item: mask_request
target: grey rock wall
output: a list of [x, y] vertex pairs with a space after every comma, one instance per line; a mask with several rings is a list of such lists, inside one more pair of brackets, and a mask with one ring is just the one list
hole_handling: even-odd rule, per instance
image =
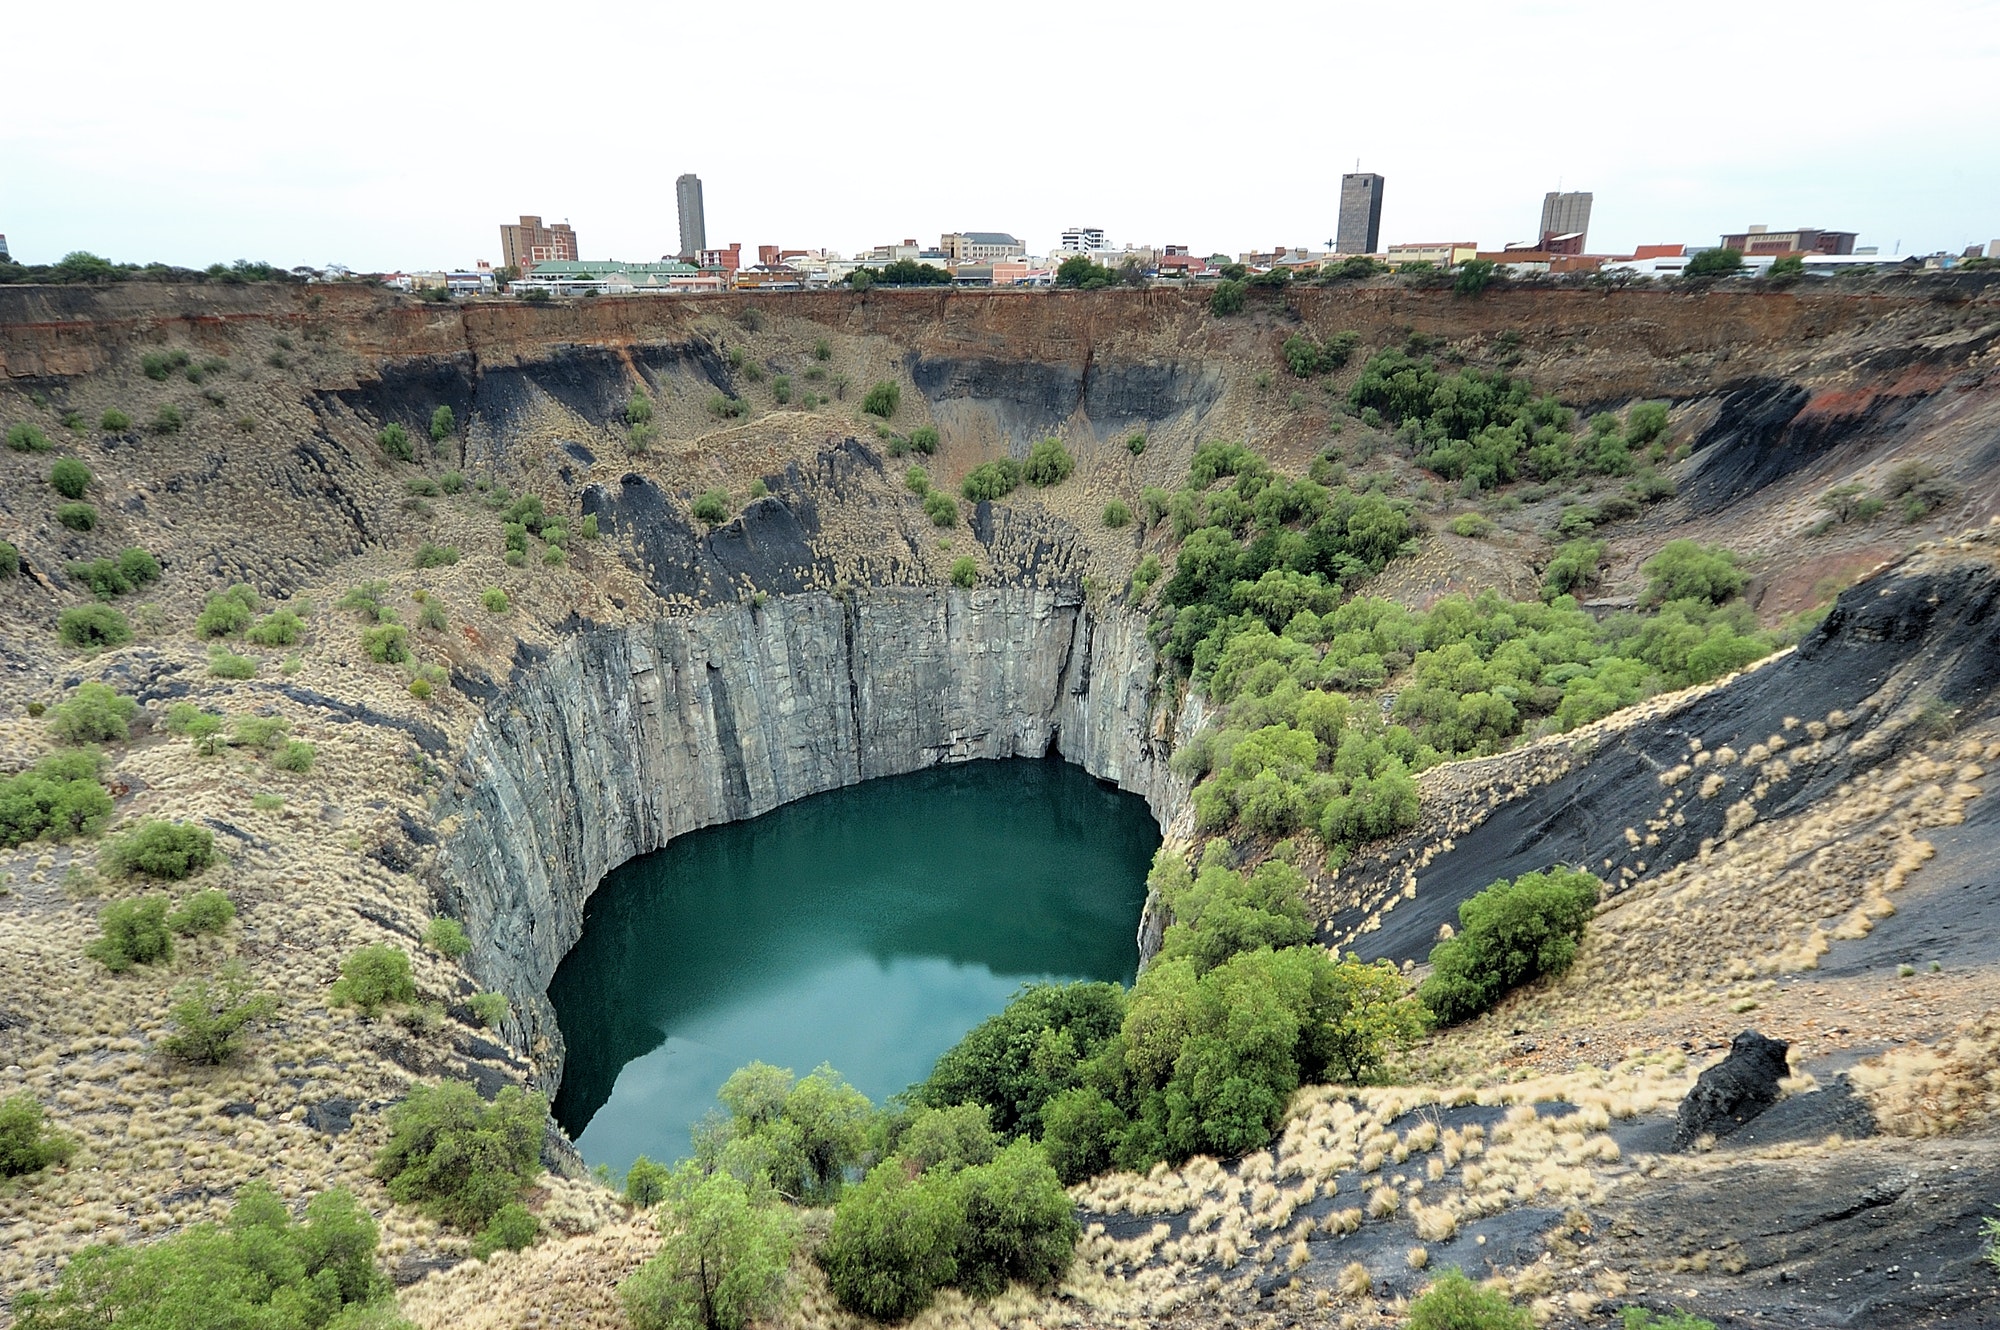
[[995, 589], [875, 588], [846, 599], [817, 594], [772, 597], [762, 608], [730, 606], [629, 627], [583, 629], [491, 701], [467, 745], [457, 784], [439, 813], [442, 838], [435, 884], [442, 908], [464, 921], [475, 945], [467, 964], [486, 987], [509, 996], [515, 1010], [506, 1033], [536, 1061], [538, 1083], [552, 1092], [562, 1076], [563, 1043], [545, 992], [556, 967], [580, 934], [585, 903], [606, 872], [695, 828], [754, 816], [806, 795], [945, 762], [1055, 753], [1144, 798], [1165, 829], [1183, 820], [1187, 788], [1165, 761], [1185, 730], [1155, 687], [1155, 659], [1142, 616], [1117, 608], [1093, 611], [1074, 590], [1012, 587]]

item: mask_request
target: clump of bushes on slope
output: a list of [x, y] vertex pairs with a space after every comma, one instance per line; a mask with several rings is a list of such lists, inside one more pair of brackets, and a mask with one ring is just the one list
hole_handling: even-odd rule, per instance
[[79, 685], [71, 697], [57, 704], [51, 711], [50, 733], [61, 742], [77, 745], [106, 742], [121, 742], [129, 738], [129, 728], [139, 709], [135, 700], [121, 695], [101, 682], [87, 681]]
[[261, 1180], [242, 1185], [225, 1224], [200, 1224], [166, 1239], [146, 1244], [104, 1244], [86, 1248], [67, 1266], [50, 1294], [26, 1293], [14, 1304], [21, 1330], [71, 1330], [75, 1327], [116, 1325], [179, 1326], [280, 1326], [317, 1330], [328, 1325], [359, 1326], [354, 1309], [391, 1304], [394, 1290], [375, 1262], [379, 1229], [346, 1189], [324, 1191], [307, 1203], [302, 1222], [294, 1220], [281, 1199]]
[[483, 1101], [469, 1083], [454, 1081], [435, 1086], [414, 1085], [405, 1101], [387, 1110], [390, 1138], [376, 1157], [375, 1171], [397, 1203], [418, 1206], [438, 1220], [466, 1232], [478, 1232], [494, 1220], [541, 1170], [540, 1152], [547, 1101], [541, 1096], [506, 1087], [490, 1102]]
[[797, 1232], [795, 1220], [767, 1191], [748, 1186], [729, 1172], [708, 1172], [691, 1163], [671, 1172], [642, 1159], [650, 1166], [641, 1183], [647, 1204], [661, 1206], [656, 1222], [663, 1239], [658, 1253], [618, 1286], [619, 1300], [632, 1330], [739, 1330], [748, 1323], [767, 1319], [781, 1307]]
[[106, 870], [119, 875], [141, 875], [161, 880], [175, 881], [184, 879], [207, 868], [215, 860], [213, 834], [205, 828], [185, 823], [149, 819], [108, 842], [101, 856], [101, 863]]
[[707, 1167], [729, 1171], [796, 1203], [825, 1204], [840, 1194], [847, 1169], [861, 1160], [875, 1111], [867, 1098], [824, 1064], [800, 1080], [789, 1071], [757, 1061], [733, 1073], [717, 1094], [729, 1112], [726, 1117], [711, 1117], [696, 1128], [695, 1159]]
[[42, 1105], [30, 1093], [20, 1092], [0, 1100], [0, 1177], [22, 1176], [68, 1160], [75, 1151], [75, 1142], [57, 1132], [48, 1125]]
[[43, 758], [28, 770], [0, 780], [0, 847], [10, 848], [41, 838], [59, 841], [98, 833], [108, 822], [114, 810], [112, 799], [98, 779], [101, 757], [94, 749], [56, 754]]
[[66, 568], [68, 575], [87, 585], [98, 599], [106, 600], [144, 588], [161, 578], [162, 570], [156, 558], [146, 550], [137, 546], [125, 548], [116, 558], [105, 558], [69, 563]]
[[1581, 935], [1598, 902], [1600, 885], [1588, 872], [1557, 867], [1546, 873], [1527, 873], [1512, 881], [1498, 881], [1460, 905], [1458, 933], [1435, 946], [1430, 955], [1431, 973], [1420, 988], [1420, 997], [1438, 1021], [1451, 1025], [1490, 1010], [1511, 989], [1543, 976], [1564, 973], [1573, 961]]

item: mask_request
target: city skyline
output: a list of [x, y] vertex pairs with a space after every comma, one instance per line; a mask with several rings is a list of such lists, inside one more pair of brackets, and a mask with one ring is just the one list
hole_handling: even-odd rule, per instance
[[[498, 260], [494, 221], [530, 210], [577, 228], [585, 257], [649, 261], [678, 251], [676, 176], [701, 176], [709, 242], [857, 250], [907, 237], [990, 229], [1019, 236], [1032, 254], [1054, 252], [1062, 228], [1088, 221], [1116, 240], [1226, 253], [1325, 243], [1337, 229], [1340, 175], [1354, 164], [1386, 178], [1381, 244], [1468, 237], [1487, 247], [1530, 240], [1541, 198], [1551, 189], [1593, 191], [1590, 249], [1611, 254], [1656, 241], [1704, 244], [1753, 224], [1856, 230], [1864, 246], [1950, 252], [2000, 236], [2000, 151], [1985, 134], [2000, 86], [2000, 5], [1988, 0], [1918, 0], [1898, 43], [1854, 42], [1852, 27], [1871, 11], [1837, 3], [1785, 31], [1785, 58], [1759, 61], [1753, 79], [1723, 79], [1729, 8], [1696, 2], [1631, 41], [1612, 41], [1601, 10], [1564, 0], [1494, 10], [1450, 2], [1441, 13], [1492, 34], [1464, 48], [1411, 48], [1347, 67], [1330, 102], [1306, 79], [1226, 79], [1228, 96], [1081, 148], [1066, 127], [1130, 122], [1129, 90], [1119, 79], [1069, 89], [1060, 62], [929, 60], [919, 31], [891, 27], [876, 56], [897, 78], [854, 82], [847, 67], [802, 43], [771, 50], [747, 67], [727, 46], [676, 71], [684, 105], [729, 109], [672, 121], [668, 140], [619, 154], [615, 128], [649, 122], [646, 82], [553, 65], [535, 68], [536, 96], [572, 109], [512, 127], [504, 150], [445, 156], [434, 144], [484, 145], [489, 119], [452, 78], [417, 76], [423, 50], [447, 50], [466, 26], [520, 33], [524, 5], [401, 7], [356, 0], [343, 33], [387, 35], [410, 58], [280, 61], [271, 50], [321, 39], [309, 13], [218, 23], [237, 7], [213, 0], [184, 11], [128, 11], [85, 0], [115, 20], [93, 30], [93, 96], [76, 98], [60, 62], [26, 62], [13, 76], [20, 114], [0, 123], [0, 225], [20, 262], [48, 262], [79, 248], [122, 260], [206, 264], [240, 257], [371, 270]], [[959, 153], [929, 131], [873, 138], [915, 104], [983, 96], [1010, 104], [1009, 154]], [[1131, 25], [1213, 20], [1175, 6], [1077, 11], [1032, 0], [1008, 13], [1027, 31], [1060, 31], [1080, 49], [1112, 50]], [[1480, 138], [1507, 108], [1548, 118], [1557, 104], [1519, 73], [1561, 69], [1562, 105], [1592, 108], [1533, 137]], [[588, 1], [565, 14], [579, 28], [667, 34], [672, 18], [629, 4]], [[77, 13], [28, 9], [11, 21], [21, 49], [59, 49]], [[1840, 121], [1804, 137], [1762, 130], [1841, 85]], [[169, 128], [186, 147], [168, 154], [136, 151], [135, 124]], [[781, 0], [772, 21], [803, 20], [812, 10]], [[1401, 107], [1412, 79], [1426, 86], [1420, 105]]]

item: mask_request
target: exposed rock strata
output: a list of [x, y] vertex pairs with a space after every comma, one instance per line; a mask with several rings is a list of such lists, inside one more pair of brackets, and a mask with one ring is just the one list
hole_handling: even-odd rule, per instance
[[1156, 689], [1154, 657], [1142, 615], [1087, 606], [1074, 591], [1014, 587], [986, 590], [878, 589], [850, 599], [804, 594], [616, 629], [586, 629], [569, 638], [492, 702], [468, 743], [457, 787], [442, 810], [437, 888], [444, 908], [464, 921], [477, 946], [467, 961], [484, 984], [509, 996], [517, 1013], [508, 1032], [536, 1055], [538, 1083], [551, 1090], [560, 1080], [564, 1046], [544, 991], [560, 960], [580, 935], [585, 902], [608, 870], [696, 828], [755, 816], [799, 797], [945, 762], [1055, 753], [1145, 798], [1164, 827], [1185, 804], [1186, 785], [1166, 768], [1180, 728]]

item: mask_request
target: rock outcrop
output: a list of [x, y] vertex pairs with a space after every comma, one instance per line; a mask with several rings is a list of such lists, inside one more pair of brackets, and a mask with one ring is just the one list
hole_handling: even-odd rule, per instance
[[1673, 1139], [1674, 1150], [1687, 1151], [1701, 1136], [1725, 1136], [1757, 1117], [1780, 1098], [1779, 1084], [1788, 1074], [1788, 1042], [1767, 1037], [1754, 1030], [1746, 1030], [1734, 1037], [1728, 1057], [1703, 1071], [1679, 1107]]
[[545, 995], [547, 982], [581, 932], [585, 901], [609, 870], [699, 827], [756, 816], [792, 799], [950, 761], [1057, 754], [1144, 798], [1165, 827], [1185, 804], [1186, 785], [1165, 763], [1182, 727], [1156, 689], [1154, 655], [1140, 614], [1088, 606], [1075, 591], [1011, 587], [995, 589], [879, 589], [842, 597], [806, 593], [615, 629], [584, 627], [518, 676], [487, 710], [467, 745], [457, 787], [440, 810], [441, 845], [435, 886], [442, 909], [464, 921], [477, 946], [467, 962], [485, 986], [508, 995], [516, 1011], [507, 1033], [535, 1056], [538, 1082], [550, 1090], [560, 1081], [564, 1045]]

